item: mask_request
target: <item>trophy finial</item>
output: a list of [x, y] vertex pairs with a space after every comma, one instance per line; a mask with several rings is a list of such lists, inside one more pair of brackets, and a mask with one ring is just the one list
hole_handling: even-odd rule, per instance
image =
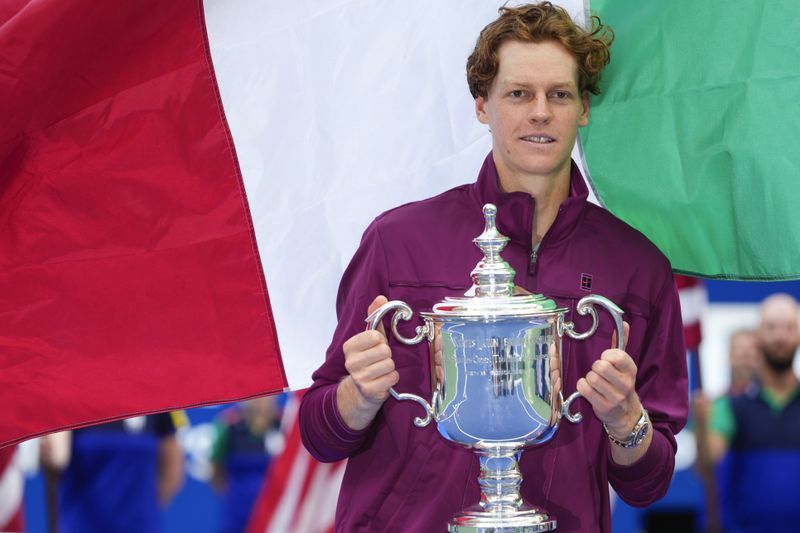
[[485, 227], [483, 233], [473, 240], [485, 256], [476, 266], [471, 273], [476, 296], [481, 297], [506, 297], [513, 295], [515, 270], [501, 258], [500, 253], [506, 245], [509, 239], [496, 228], [496, 221], [497, 207], [493, 204], [489, 203], [484, 205], [483, 210], [485, 221]]
[[493, 204], [489, 203], [484, 205], [483, 210], [484, 216], [486, 220], [487, 228], [491, 225], [491, 227], [495, 227], [495, 219], [497, 211], [497, 207]]

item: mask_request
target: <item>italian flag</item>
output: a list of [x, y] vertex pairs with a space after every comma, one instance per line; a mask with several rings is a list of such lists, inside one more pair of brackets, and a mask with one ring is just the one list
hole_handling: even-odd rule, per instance
[[[491, 145], [489, 132], [476, 119], [463, 68], [480, 28], [496, 17], [501, 1], [476, 0], [270, 3], [239, 0], [116, 0], [10, 0], [0, 5], [0, 406], [0, 444], [9, 444], [48, 432], [152, 412], [231, 401], [309, 385], [311, 373], [321, 362], [335, 324], [334, 303], [339, 278], [369, 221], [383, 210], [471, 181]], [[669, 256], [678, 271], [712, 277], [775, 279], [799, 277], [798, 170], [798, 38], [790, 2], [707, 1], [700, 4], [571, 0], [562, 4], [580, 21], [590, 7], [617, 30], [611, 64], [603, 79], [604, 95], [594, 99], [588, 126], [576, 151], [599, 202], [648, 235]]]

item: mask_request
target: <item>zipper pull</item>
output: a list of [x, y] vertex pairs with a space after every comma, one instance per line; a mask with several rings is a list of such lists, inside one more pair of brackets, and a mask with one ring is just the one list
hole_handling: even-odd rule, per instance
[[538, 253], [538, 248], [534, 248], [531, 253], [530, 256], [530, 262], [532, 266], [536, 264]]

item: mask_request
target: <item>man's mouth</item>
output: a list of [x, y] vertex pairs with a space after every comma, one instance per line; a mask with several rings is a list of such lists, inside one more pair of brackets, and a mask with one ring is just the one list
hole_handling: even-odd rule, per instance
[[525, 136], [521, 138], [524, 141], [533, 143], [538, 144], [548, 144], [556, 141], [555, 139], [549, 136], [543, 135], [532, 135], [530, 136]]

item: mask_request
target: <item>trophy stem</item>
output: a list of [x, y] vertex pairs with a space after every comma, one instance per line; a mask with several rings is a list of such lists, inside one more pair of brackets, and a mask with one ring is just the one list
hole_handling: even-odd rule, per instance
[[514, 512], [522, 506], [522, 500], [519, 492], [522, 480], [518, 464], [520, 456], [520, 451], [512, 449], [494, 449], [480, 452], [480, 472], [478, 480], [481, 491], [481, 498], [480, 505], [486, 512], [495, 513]]
[[556, 529], [556, 521], [544, 511], [524, 503], [520, 495], [520, 490], [522, 479], [518, 464], [521, 453], [519, 446], [496, 446], [476, 450], [480, 457], [480, 472], [478, 480], [481, 491], [481, 498], [479, 504], [456, 516], [448, 525], [448, 531], [458, 533], [534, 533], [550, 531]]

